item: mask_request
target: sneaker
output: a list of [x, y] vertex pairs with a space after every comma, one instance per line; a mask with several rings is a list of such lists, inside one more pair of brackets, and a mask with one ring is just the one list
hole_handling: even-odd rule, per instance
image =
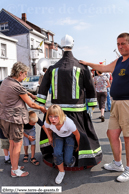
[[60, 170], [55, 180], [56, 183], [59, 184], [62, 182], [65, 175], [65, 172], [60, 172]]
[[10, 157], [8, 160], [4, 160], [4, 163], [7, 164], [11, 164]]
[[117, 181], [121, 182], [125, 182], [129, 180], [129, 171], [125, 169], [125, 170], [121, 175], [117, 177]]
[[104, 116], [101, 116], [101, 122], [104, 122], [105, 120]]
[[123, 164], [122, 164], [119, 166], [116, 165], [114, 159], [113, 162], [108, 164], [104, 164], [104, 168], [107, 170], [114, 171], [119, 171], [117, 172], [122, 171], [123, 173], [124, 169]]

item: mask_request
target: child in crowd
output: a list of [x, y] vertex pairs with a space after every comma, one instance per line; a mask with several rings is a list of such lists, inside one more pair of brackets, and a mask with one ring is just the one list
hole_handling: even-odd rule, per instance
[[46, 127], [53, 141], [49, 141], [53, 148], [54, 153], [53, 154], [54, 158], [54, 162], [57, 166], [59, 170], [59, 172], [55, 180], [56, 183], [59, 184], [61, 183], [63, 179], [65, 174], [64, 167], [64, 163], [69, 167], [73, 167], [75, 164], [76, 160], [73, 154], [75, 142], [75, 137], [78, 145], [76, 149], [77, 152], [79, 149], [80, 134], [75, 125], [73, 121], [65, 115], [60, 106], [56, 105], [51, 105], [47, 111], [46, 120], [43, 127], [45, 129]]
[[[27, 163], [28, 161], [28, 146], [31, 145], [31, 157], [30, 162], [36, 166], [38, 166], [40, 164], [38, 160], [36, 160], [35, 155], [35, 136], [36, 134], [35, 129], [35, 125], [36, 123], [40, 125], [41, 127], [43, 126], [43, 122], [38, 118], [36, 113], [33, 111], [29, 111], [29, 122], [28, 124], [24, 124], [24, 134], [23, 141], [25, 154], [23, 160], [23, 162]], [[47, 130], [45, 131], [48, 137], [49, 141], [51, 141], [51, 137], [50, 139], [49, 134]]]
[[7, 164], [11, 164], [10, 158], [9, 147], [9, 140], [4, 136], [1, 127], [0, 129], [0, 133], [1, 145], [1, 149], [3, 149], [4, 155], [5, 156], [4, 163]]

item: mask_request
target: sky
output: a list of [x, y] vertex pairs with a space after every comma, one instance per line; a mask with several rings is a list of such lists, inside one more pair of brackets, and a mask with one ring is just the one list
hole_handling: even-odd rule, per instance
[[73, 54], [75, 58], [89, 62], [97, 63], [105, 61], [105, 64], [108, 64], [116, 59], [117, 57], [115, 50], [115, 48], [118, 53], [117, 46], [117, 36], [121, 33], [125, 32], [129, 32], [129, 0], [80, 0], [76, 1], [68, 0], [38, 0], [34, 1], [30, 0], [0, 0], [0, 10], [3, 8], [20, 18], [23, 12], [27, 14], [27, 20], [35, 24], [40, 27], [52, 31], [55, 35], [53, 40], [59, 44], [61, 43], [61, 38], [67, 34], [73, 37], [74, 41]]

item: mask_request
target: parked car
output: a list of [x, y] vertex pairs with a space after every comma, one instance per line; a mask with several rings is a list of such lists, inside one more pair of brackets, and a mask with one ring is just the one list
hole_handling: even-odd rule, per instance
[[26, 90], [35, 94], [37, 94], [39, 89], [39, 82], [38, 84], [39, 78], [41, 76], [37, 75], [35, 76], [29, 76], [27, 77], [23, 80], [22, 84]]

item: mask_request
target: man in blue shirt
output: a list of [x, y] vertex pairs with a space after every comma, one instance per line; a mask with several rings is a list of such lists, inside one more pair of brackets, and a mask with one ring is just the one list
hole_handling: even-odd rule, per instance
[[[105, 66], [103, 65], [96, 64], [90, 63], [80, 60], [80, 63], [83, 63], [84, 65], [88, 65], [93, 68], [99, 71], [104, 72], [111, 72], [113, 77], [110, 93], [113, 99], [112, 104], [107, 135], [109, 139], [113, 154], [114, 158], [113, 162], [104, 165], [104, 168], [108, 170], [120, 171], [124, 171], [121, 175], [117, 177], [117, 181], [121, 182], [125, 182], [129, 180], [129, 121], [129, 69], [129, 33], [121, 33], [117, 38], [117, 43], [118, 49], [121, 55], [121, 57], [120, 57], [111, 63]], [[123, 132], [126, 154], [126, 168], [124, 169], [121, 158], [122, 149], [122, 145], [120, 137], [121, 132]]]

